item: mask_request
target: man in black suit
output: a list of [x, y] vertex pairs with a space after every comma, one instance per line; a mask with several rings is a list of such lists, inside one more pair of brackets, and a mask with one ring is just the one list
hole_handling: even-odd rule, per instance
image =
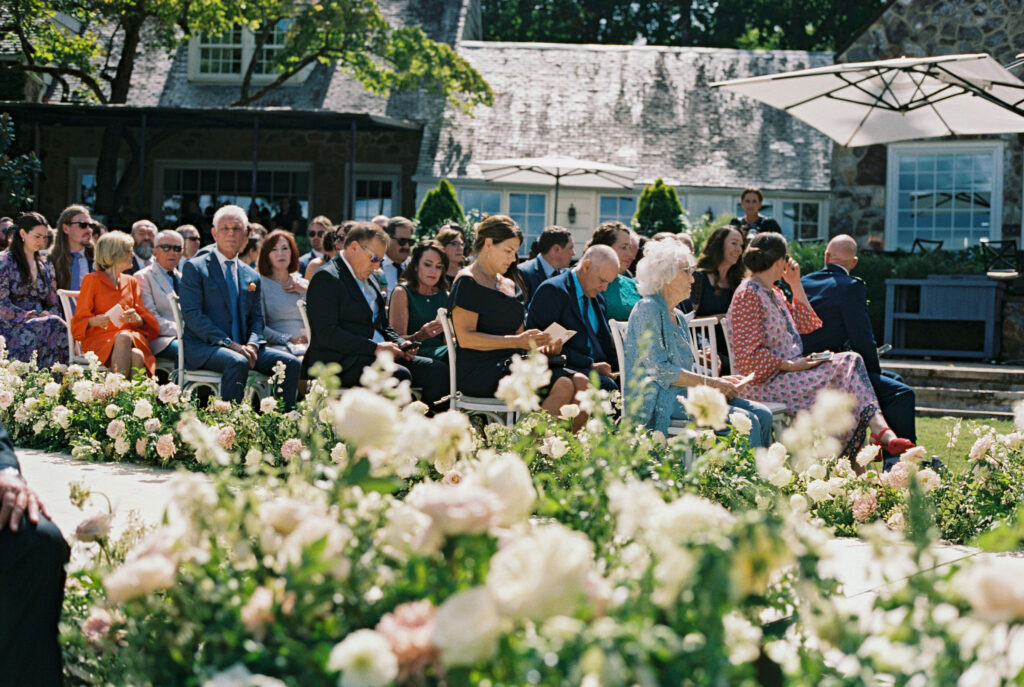
[[63, 684], [61, 650], [57, 640], [66, 576], [65, 566], [69, 559], [70, 550], [58, 528], [46, 515], [44, 507], [21, 475], [20, 466], [6, 430], [0, 425], [0, 684], [39, 687], [55, 687]]
[[370, 278], [376, 268], [383, 262], [389, 239], [387, 233], [375, 224], [360, 222], [353, 226], [346, 235], [344, 248], [313, 276], [307, 291], [307, 309], [311, 330], [310, 343], [303, 362], [305, 371], [316, 362], [336, 362], [342, 366], [341, 383], [347, 387], [358, 386], [364, 368], [374, 362], [377, 354], [386, 351], [392, 354], [398, 366], [395, 375], [399, 380], [410, 380], [412, 386], [421, 388], [421, 399], [430, 406], [447, 395], [449, 388], [448, 368], [446, 363], [414, 355], [418, 347], [399, 336], [389, 324], [384, 293], [376, 280]]
[[526, 328], [543, 330], [555, 322], [567, 329], [576, 331], [575, 335], [562, 345], [562, 353], [566, 358], [566, 366], [588, 375], [593, 370], [599, 374], [602, 389], [613, 390], [618, 388], [613, 378], [615, 355], [604, 300], [601, 295], [618, 275], [619, 264], [616, 252], [606, 245], [594, 245], [587, 250], [575, 268], [542, 283], [531, 300], [526, 321]]
[[543, 282], [566, 271], [570, 264], [574, 253], [574, 242], [571, 232], [563, 227], [553, 225], [544, 229], [539, 237], [537, 245], [538, 253], [537, 257], [523, 262], [518, 268], [526, 287], [525, 299], [528, 304], [532, 297]]
[[898, 375], [881, 369], [867, 307], [866, 289], [863, 281], [849, 274], [858, 262], [856, 240], [844, 234], [833, 238], [826, 247], [824, 269], [805, 275], [801, 281], [811, 305], [823, 323], [821, 328], [802, 336], [804, 354], [828, 350], [851, 350], [860, 354], [864, 361], [883, 414], [895, 433], [916, 443], [915, 410], [915, 391]]

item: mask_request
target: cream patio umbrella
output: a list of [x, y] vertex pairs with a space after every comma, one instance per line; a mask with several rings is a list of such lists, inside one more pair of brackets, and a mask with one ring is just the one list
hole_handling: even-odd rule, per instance
[[905, 140], [964, 134], [973, 135], [1024, 132], [1024, 83], [986, 53], [921, 58], [902, 58], [870, 62], [850, 63], [757, 77], [718, 82], [710, 85], [747, 96], [787, 112], [824, 133], [842, 145], [852, 147]]
[[554, 217], [557, 222], [558, 199], [560, 187], [612, 188], [633, 188], [636, 169], [598, 162], [559, 156], [548, 156], [544, 157], [500, 159], [477, 162], [486, 180], [491, 181], [504, 181], [508, 183], [547, 185], [554, 185]]

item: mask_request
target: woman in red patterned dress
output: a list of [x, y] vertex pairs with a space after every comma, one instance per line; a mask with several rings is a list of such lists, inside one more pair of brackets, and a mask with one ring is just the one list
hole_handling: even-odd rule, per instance
[[[751, 273], [736, 290], [727, 315], [728, 328], [735, 372], [744, 375], [755, 374], [744, 395], [754, 401], [783, 403], [791, 413], [811, 407], [819, 390], [829, 387], [855, 396], [858, 425], [848, 438], [844, 455], [851, 457], [861, 446], [864, 426], [870, 426], [872, 441], [895, 455], [914, 447], [913, 442], [895, 435], [881, 413], [862, 358], [856, 352], [837, 352], [829, 361], [815, 361], [803, 356], [800, 335], [818, 329], [822, 324], [806, 297], [800, 279], [799, 265], [789, 256], [786, 239], [778, 233], [762, 233], [754, 237], [743, 254], [743, 263]], [[792, 304], [774, 283], [783, 278], [793, 292]]]

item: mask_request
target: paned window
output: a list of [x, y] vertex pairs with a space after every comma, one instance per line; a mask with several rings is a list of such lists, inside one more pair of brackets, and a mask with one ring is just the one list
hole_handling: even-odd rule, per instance
[[509, 193], [509, 216], [516, 221], [523, 232], [524, 236], [523, 244], [520, 248], [520, 254], [528, 256], [530, 247], [534, 240], [538, 239], [546, 224], [546, 194]]
[[620, 196], [601, 196], [599, 207], [599, 223], [611, 221], [619, 221], [628, 226], [631, 226], [632, 219], [636, 212], [636, 207], [637, 201], [636, 197]]

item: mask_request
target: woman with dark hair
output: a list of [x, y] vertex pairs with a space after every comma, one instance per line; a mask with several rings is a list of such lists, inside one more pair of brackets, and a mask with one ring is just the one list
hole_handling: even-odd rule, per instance
[[[863, 361], [858, 353], [846, 351], [834, 353], [830, 359], [816, 360], [802, 355], [801, 333], [808, 333], [820, 327], [821, 322], [809, 303], [801, 283], [799, 265], [789, 256], [786, 239], [779, 233], [763, 233], [754, 237], [743, 253], [743, 263], [751, 274], [737, 289], [727, 316], [734, 368], [738, 374], [755, 376], [745, 390], [745, 396], [753, 401], [783, 403], [791, 413], [812, 407], [820, 390], [828, 387], [853, 395], [856, 399], [857, 426], [847, 437], [843, 455], [851, 459], [863, 443], [864, 429], [870, 425], [872, 441], [896, 456], [915, 446], [912, 441], [896, 436], [882, 415]], [[789, 302], [775, 283], [780, 279], [784, 279], [793, 291], [793, 303]]]
[[447, 224], [442, 226], [437, 233], [434, 239], [443, 247], [448, 259], [448, 268], [446, 274], [449, 280], [453, 280], [465, 263], [465, 237], [460, 226]]
[[627, 274], [639, 250], [639, 242], [634, 246], [632, 232], [625, 224], [617, 221], [601, 223], [594, 231], [590, 240], [585, 246], [584, 251], [592, 245], [606, 245], [612, 247], [619, 260], [619, 275], [608, 287], [604, 295], [606, 310], [609, 319], [624, 321], [628, 320], [633, 307], [641, 298], [634, 279]]
[[[512, 356], [537, 347], [546, 355], [557, 355], [561, 349], [560, 343], [552, 343], [549, 335], [536, 329], [525, 329], [525, 308], [522, 301], [522, 289], [508, 273], [518, 276], [515, 267], [519, 248], [523, 239], [521, 230], [512, 218], [501, 215], [493, 215], [482, 221], [477, 227], [474, 251], [476, 258], [471, 265], [460, 271], [452, 287], [449, 303], [458, 351], [456, 375], [458, 389], [469, 395], [485, 397], [493, 396], [501, 378], [507, 375]], [[588, 382], [584, 376], [561, 367], [553, 367], [552, 380], [541, 407], [556, 418], [562, 406], [572, 403], [578, 390], [585, 389]], [[582, 412], [576, 419], [581, 426], [584, 421]]]
[[760, 214], [760, 210], [763, 205], [763, 195], [760, 189], [755, 187], [748, 187], [741, 192], [741, 205], [744, 211], [744, 217], [736, 217], [729, 223], [733, 226], [737, 227], [747, 240], [762, 232], [782, 233], [780, 225], [773, 219]]
[[413, 248], [408, 265], [402, 275], [402, 280], [392, 293], [389, 308], [389, 318], [393, 329], [403, 338], [420, 343], [419, 355], [440, 360], [447, 360], [447, 352], [441, 324], [437, 317], [438, 308], [445, 307], [448, 300], [448, 257], [440, 243], [434, 240], [424, 240]]
[[41, 259], [39, 252], [47, 243], [49, 232], [47, 220], [40, 213], [28, 212], [20, 216], [11, 231], [9, 248], [0, 254], [0, 334], [4, 337], [10, 358], [27, 362], [36, 352], [39, 368], [47, 368], [57, 362], [68, 362], [65, 324], [60, 315], [53, 265]]
[[291, 233], [278, 229], [271, 232], [263, 242], [257, 262], [258, 271], [262, 277], [261, 294], [264, 317], [264, 336], [268, 345], [300, 357], [304, 355], [308, 344], [308, 339], [297, 303], [304, 298], [309, 283], [298, 275], [299, 251]]
[[[728, 310], [734, 293], [744, 277], [745, 270], [740, 260], [744, 246], [743, 235], [733, 226], [724, 226], [715, 230], [707, 240], [697, 262], [691, 294], [691, 302], [697, 317], [724, 315]], [[723, 374], [728, 374], [731, 368], [724, 334], [720, 330], [717, 339], [717, 346]]]

